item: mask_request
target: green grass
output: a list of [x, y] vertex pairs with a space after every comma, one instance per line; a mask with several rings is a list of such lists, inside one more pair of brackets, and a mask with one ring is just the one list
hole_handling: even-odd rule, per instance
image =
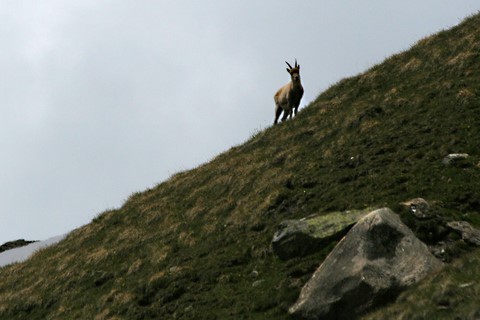
[[[270, 244], [275, 228], [283, 219], [300, 218], [316, 213], [386, 206], [400, 212], [399, 203], [415, 197], [423, 197], [433, 205], [438, 221], [460, 218], [480, 226], [480, 61], [480, 16], [476, 15], [454, 28], [422, 40], [408, 51], [396, 55], [358, 76], [340, 81], [322, 94], [293, 120], [257, 133], [244, 144], [234, 147], [198, 168], [177, 174], [152, 189], [133, 194], [121, 208], [102, 213], [89, 224], [72, 232], [63, 242], [40, 252], [27, 262], [0, 269], [0, 319], [287, 319], [286, 310], [296, 299], [302, 286], [336, 243], [330, 243], [315, 254], [282, 262], [272, 254]], [[437, 241], [435, 222], [416, 223], [404, 215], [419, 237], [426, 241]], [[453, 152], [470, 153], [467, 163], [463, 167], [441, 165], [443, 157]], [[472, 312], [472, 300], [452, 298], [451, 311], [467, 315]], [[479, 275], [473, 270], [460, 280], [465, 284]], [[446, 310], [431, 307], [432, 319]], [[416, 299], [404, 297], [404, 308]], [[415, 298], [416, 288], [409, 292]], [[460, 253], [471, 250], [461, 247]], [[432, 285], [431, 290], [443, 290]]]

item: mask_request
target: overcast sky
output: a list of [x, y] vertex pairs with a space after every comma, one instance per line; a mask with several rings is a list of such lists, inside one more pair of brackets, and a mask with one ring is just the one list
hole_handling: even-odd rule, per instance
[[305, 93], [301, 106], [315, 99], [319, 93], [342, 78], [362, 72], [391, 55], [407, 49], [423, 37], [455, 25], [480, 9], [478, 1], [413, 0], [403, 1], [278, 1], [192, 1], [48, 0], [42, 1], [0, 0], [0, 243], [18, 238], [43, 239], [62, 234], [89, 222], [104, 210], [121, 206], [130, 194], [153, 186], [179, 171], [189, 169], [209, 160], [219, 153], [245, 141], [255, 132], [272, 125], [274, 112], [273, 93], [289, 80], [284, 61], [299, 60]]

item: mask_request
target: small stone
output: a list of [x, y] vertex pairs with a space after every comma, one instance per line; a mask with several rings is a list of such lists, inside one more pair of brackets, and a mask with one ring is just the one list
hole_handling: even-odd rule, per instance
[[463, 163], [465, 162], [463, 161], [469, 157], [469, 154], [465, 153], [454, 153], [446, 156], [442, 161], [443, 164], [448, 166], [449, 165], [457, 165]]
[[439, 241], [437, 244], [431, 245], [428, 246], [429, 251], [438, 259], [443, 262], [448, 262], [448, 258], [447, 250], [451, 244], [447, 244], [447, 243], [443, 241]]
[[258, 280], [254, 282], [253, 281], [252, 287], [257, 287], [261, 285], [265, 280]]
[[402, 205], [407, 208], [410, 212], [418, 218], [423, 219], [431, 217], [430, 210], [430, 206], [428, 202], [425, 199], [421, 198], [416, 198], [414, 199], [400, 203]]
[[471, 281], [473, 282], [464, 283], [459, 285], [458, 287], [461, 288], [466, 288], [471, 286], [475, 284], [475, 282]]

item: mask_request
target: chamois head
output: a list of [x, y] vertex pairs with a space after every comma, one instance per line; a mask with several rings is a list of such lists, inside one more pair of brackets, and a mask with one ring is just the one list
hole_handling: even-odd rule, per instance
[[295, 67], [293, 67], [286, 61], [285, 61], [288, 66], [288, 68], [286, 68], [287, 72], [291, 75], [291, 78], [292, 82], [297, 83], [301, 82], [300, 81], [300, 65], [297, 64], [297, 60], [295, 58]]

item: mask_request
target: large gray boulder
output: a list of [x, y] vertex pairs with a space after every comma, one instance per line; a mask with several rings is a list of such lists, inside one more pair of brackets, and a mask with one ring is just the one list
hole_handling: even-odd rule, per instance
[[302, 289], [299, 299], [288, 311], [295, 317], [301, 319], [353, 319], [364, 313], [373, 307], [392, 300], [396, 297], [401, 290], [417, 282], [429, 274], [440, 269], [444, 265], [430, 253], [426, 245], [416, 238], [411, 230], [400, 221], [399, 217], [388, 208], [383, 208], [370, 213], [359, 221], [339, 243], [315, 272], [312, 277]]
[[314, 215], [298, 220], [285, 220], [279, 224], [272, 240], [272, 248], [275, 254], [282, 259], [287, 260], [299, 256], [303, 256], [311, 253], [318, 249], [324, 244], [332, 240], [339, 239], [345, 235], [354, 224], [371, 211], [371, 209], [366, 209], [362, 210], [354, 210], [333, 212], [323, 215]]

